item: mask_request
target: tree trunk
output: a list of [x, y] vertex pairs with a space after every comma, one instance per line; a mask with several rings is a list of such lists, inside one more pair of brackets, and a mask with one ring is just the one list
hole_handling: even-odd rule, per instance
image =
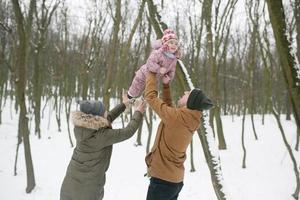
[[279, 128], [281, 133], [282, 138], [287, 149], [293, 164], [295, 174], [296, 178], [296, 187], [295, 191], [292, 196], [297, 200], [299, 199], [300, 185], [300, 180], [298, 167], [297, 162], [293, 153], [292, 149], [289, 144], [285, 135], [284, 130], [281, 123], [279, 114], [278, 114], [273, 105], [272, 110], [272, 112], [274, 116], [275, 117]]
[[36, 54], [34, 66], [33, 85], [34, 112], [35, 122], [35, 134], [37, 134], [39, 139], [41, 138], [40, 123], [41, 101], [42, 89], [42, 85], [41, 80], [42, 80], [40, 67], [41, 67], [41, 61], [40, 55], [42, 48], [41, 44], [39, 42], [38, 47], [35, 51], [36, 51]]
[[[58, 132], [61, 132], [61, 103], [62, 105], [61, 101], [62, 99], [61, 97], [58, 97], [58, 87], [55, 88], [54, 97], [54, 101], [55, 101], [54, 103], [55, 115], [58, 128]], [[59, 98], [59, 100], [57, 99]]]
[[[218, 200], [225, 200], [227, 199], [226, 194], [223, 188], [224, 188], [222, 184], [223, 179], [222, 176], [222, 172], [220, 162], [220, 158], [211, 153], [218, 150], [216, 149], [209, 144], [209, 138], [213, 141], [212, 135], [213, 134], [208, 132], [209, 128], [207, 127], [209, 126], [207, 116], [203, 116], [201, 126], [199, 131], [199, 129], [197, 130], [201, 143], [202, 147], [206, 160], [208, 166], [210, 171], [211, 177], [212, 182], [215, 193], [216, 196]], [[214, 149], [212, 151], [211, 147], [212, 148]]]
[[297, 137], [296, 141], [295, 150], [298, 151], [299, 151], [299, 146], [300, 134], [300, 130], [298, 127], [297, 129], [297, 133], [296, 137]]
[[83, 56], [84, 61], [81, 67], [81, 73], [79, 79], [81, 79], [81, 97], [83, 100], [87, 100], [88, 98], [89, 79], [90, 66], [92, 61], [91, 57], [92, 49], [91, 45], [90, 43], [92, 42], [90, 38], [91, 36], [92, 22], [91, 20], [89, 21], [88, 30], [85, 36], [84, 37], [82, 44], [82, 48], [81, 50], [83, 54], [84, 58]]
[[87, 100], [88, 98], [87, 99], [88, 95], [88, 86], [89, 72], [88, 67], [85, 62], [84, 64], [81, 76], [80, 78], [82, 79], [81, 96], [83, 100]]
[[[128, 66], [133, 64], [131, 63], [129, 63], [129, 57], [130, 49], [133, 39], [133, 38], [138, 26], [142, 20], [142, 17], [146, 1], [147, 0], [142, 0], [142, 1], [139, 8], [138, 14], [135, 20], [127, 40], [126, 44], [122, 47], [120, 63], [119, 70], [118, 68], [116, 77], [118, 77], [118, 86], [119, 91], [122, 91], [123, 87], [124, 87], [125, 79], [124, 75], [126, 74], [126, 70], [128, 70]], [[135, 66], [131, 66], [134, 68], [135, 68]]]
[[254, 120], [254, 116], [253, 116], [255, 112], [254, 108], [255, 104], [255, 95], [254, 86], [256, 79], [255, 73], [255, 69], [257, 65], [257, 40], [259, 32], [258, 33], [259, 14], [258, 16], [259, 5], [259, 1], [256, 0], [254, 4], [252, 0], [251, 2], [247, 4], [248, 15], [250, 19], [252, 27], [250, 40], [249, 55], [249, 64], [247, 64], [248, 72], [248, 86], [246, 90], [246, 94], [248, 90], [248, 97], [246, 97], [244, 101], [248, 103], [244, 105], [249, 108], [250, 113], [251, 117], [251, 121], [253, 133], [256, 140], [258, 139], [257, 133], [256, 132]]
[[220, 115], [221, 114], [220, 107], [220, 91], [219, 86], [218, 75], [216, 59], [214, 53], [214, 47], [212, 29], [212, 4], [213, 2], [209, 0], [205, 0], [203, 4], [205, 11], [204, 18], [205, 16], [205, 23], [207, 34], [208, 53], [209, 65], [211, 69], [211, 80], [212, 97], [214, 101], [215, 105], [210, 111], [210, 119], [211, 127], [214, 127], [213, 122], [214, 117], [216, 120], [217, 133], [219, 144], [219, 149], [226, 149], [226, 144], [223, 131], [222, 121]]
[[[18, 104], [20, 108], [19, 122], [18, 131], [20, 135], [22, 135], [23, 140], [24, 144], [24, 149], [26, 166], [27, 178], [27, 183], [26, 192], [29, 193], [34, 189], [35, 185], [35, 180], [32, 160], [31, 153], [29, 135], [28, 122], [25, 96], [26, 84], [26, 67], [27, 45], [27, 38], [25, 30], [24, 17], [21, 11], [20, 6], [18, 0], [12, 0], [13, 7], [17, 25], [17, 31], [18, 35], [19, 43], [17, 47], [17, 60], [16, 64], [17, 70], [17, 80], [16, 78], [17, 94]], [[31, 0], [30, 5], [36, 2]], [[33, 15], [29, 12], [29, 17]]]
[[298, 0], [293, 1], [295, 2], [295, 11], [294, 9], [296, 24], [296, 29], [297, 37], [296, 35], [297, 47], [297, 52], [296, 52], [298, 60], [298, 63], [300, 63], [300, 1]]
[[[0, 85], [1, 89], [0, 90], [0, 126], [2, 123], [2, 101], [4, 94], [3, 89], [4, 91], [4, 85]], [[0, 71], [1, 73], [1, 69]]]
[[228, 102], [227, 97], [227, 85], [226, 81], [227, 69], [226, 60], [224, 63], [224, 69], [223, 73], [224, 71], [223, 82], [223, 86], [224, 100], [224, 104], [223, 102], [224, 106], [224, 110], [223, 112], [225, 116], [228, 115], [228, 105], [226, 104], [228, 104], [227, 100]]
[[148, 9], [149, 13], [150, 20], [152, 27], [153, 27], [156, 34], [156, 36], [159, 40], [163, 35], [163, 30], [167, 28], [167, 25], [161, 21], [161, 17], [158, 12], [157, 10], [157, 6], [155, 4], [154, 6], [153, 0], [147, 0]]
[[290, 100], [287, 94], [285, 99], [286, 105], [286, 120], [291, 120], [291, 105]]
[[243, 152], [242, 167], [242, 168], [246, 168], [246, 157], [247, 153], [245, 143], [245, 130], [244, 132], [245, 128], [244, 129], [245, 125], [246, 111], [246, 106], [245, 104], [243, 111], [242, 126], [242, 131], [241, 140]]
[[193, 146], [193, 138], [190, 144], [190, 157], [191, 167], [190, 172], [195, 172], [196, 171], [195, 168], [194, 161]]
[[267, 0], [269, 15], [272, 26], [278, 52], [280, 60], [284, 78], [289, 96], [291, 100], [292, 108], [293, 112], [296, 122], [298, 128], [300, 128], [300, 81], [297, 77], [296, 65], [295, 59], [291, 53], [291, 43], [288, 41], [286, 33], [286, 26], [284, 10], [282, 0], [273, 1], [271, 0]]
[[[295, 0], [295, 12], [296, 26], [296, 30], [297, 35], [296, 37], [297, 45], [297, 49], [296, 56], [297, 54], [298, 63], [300, 63], [300, 1]], [[300, 127], [298, 125], [297, 132], [297, 142], [295, 148], [298, 152], [299, 148], [300, 131]], [[289, 109], [290, 107], [290, 100], [289, 102]]]
[[113, 31], [112, 35], [113, 34], [110, 44], [110, 51], [109, 49], [110, 54], [108, 60], [107, 71], [106, 78], [104, 84], [103, 93], [103, 102], [107, 110], [109, 110], [110, 104], [111, 89], [112, 79], [113, 74], [116, 63], [116, 59], [118, 43], [118, 34], [120, 29], [121, 17], [121, 0], [116, 0], [116, 8], [115, 15], [113, 19], [114, 20]]
[[[284, 131], [280, 120], [280, 116], [277, 111], [276, 111], [272, 102], [272, 85], [271, 78], [270, 65], [269, 67], [266, 61], [266, 57], [265, 54], [263, 50], [264, 49], [260, 40], [260, 38], [259, 37], [259, 42], [261, 53], [263, 60], [264, 67], [266, 72], [266, 77], [267, 81], [266, 88], [268, 92], [266, 94], [268, 101], [268, 105], [270, 105], [272, 113], [276, 119], [277, 123], [281, 133], [282, 138], [287, 149], [293, 164], [296, 178], [296, 188], [294, 193], [293, 196], [296, 200], [298, 200], [299, 196], [300, 184], [299, 173], [297, 165], [296, 160], [293, 154], [292, 149], [288, 143], [287, 139], [286, 139]], [[268, 55], [270, 60], [271, 60], [269, 53]]]
[[35, 134], [37, 134], [39, 139], [40, 137], [41, 139], [40, 120], [42, 91], [43, 89], [43, 84], [42, 80], [44, 80], [43, 74], [44, 70], [41, 69], [46, 69], [45, 60], [44, 62], [45, 56], [45, 48], [47, 40], [47, 34], [50, 23], [54, 12], [58, 6], [60, 2], [56, 2], [50, 11], [45, 6], [46, 0], [42, 1], [39, 11], [35, 5], [33, 8], [36, 18], [37, 33], [36, 34], [37, 41], [36, 42], [36, 47], [34, 50], [34, 65], [33, 88], [34, 109], [35, 121]]
[[[6, 37], [2, 37], [4, 38], [0, 38], [0, 66], [3, 66], [1, 67], [0, 68], [0, 126], [2, 122], [2, 101], [3, 99], [6, 82], [8, 81], [6, 77], [8, 77], [8, 75], [5, 71], [6, 66], [5, 61], [5, 51], [4, 53], [6, 47], [7, 39]], [[2, 9], [1, 7], [0, 10], [2, 13], [5, 12], [3, 9], [7, 9], [5, 7]], [[0, 21], [4, 20], [2, 18], [6, 16], [0, 16]], [[0, 6], [2, 6], [1, 2], [0, 1]], [[3, 13], [6, 14], [8, 13]], [[7, 67], [8, 69], [8, 66]]]
[[17, 174], [17, 169], [18, 155], [20, 145], [22, 142], [22, 137], [18, 132], [18, 141], [16, 149], [15, 159], [14, 166], [14, 176], [18, 175]]

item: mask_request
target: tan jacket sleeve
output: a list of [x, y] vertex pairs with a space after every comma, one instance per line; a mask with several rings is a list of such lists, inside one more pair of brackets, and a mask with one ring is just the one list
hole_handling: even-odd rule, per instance
[[171, 95], [170, 88], [169, 84], [163, 84], [163, 100], [168, 106], [172, 106], [172, 100]]
[[156, 77], [155, 73], [148, 72], [146, 79], [145, 94], [145, 98], [148, 103], [153, 110], [157, 113], [164, 123], [169, 122], [170, 122], [177, 119], [177, 113], [176, 108], [170, 107], [171, 103], [171, 99], [170, 90], [169, 86], [164, 85], [163, 92], [163, 99], [162, 101], [159, 97], [158, 99], [158, 93], [156, 83]]

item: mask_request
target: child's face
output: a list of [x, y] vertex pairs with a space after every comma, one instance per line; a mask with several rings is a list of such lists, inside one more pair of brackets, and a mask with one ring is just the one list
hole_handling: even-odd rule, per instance
[[174, 39], [172, 39], [166, 42], [166, 43], [169, 48], [169, 50], [171, 53], [175, 53], [177, 51], [178, 47], [178, 41]]

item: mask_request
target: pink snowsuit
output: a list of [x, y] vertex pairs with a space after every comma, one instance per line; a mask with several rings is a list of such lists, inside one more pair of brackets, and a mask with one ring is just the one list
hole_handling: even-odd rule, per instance
[[173, 54], [168, 53], [160, 46], [154, 49], [151, 53], [146, 63], [147, 64], [142, 65], [138, 71], [136, 71], [135, 76], [130, 87], [129, 86], [128, 94], [132, 97], [137, 97], [141, 94], [145, 87], [146, 76], [149, 70], [150, 71], [156, 73], [157, 81], [161, 80], [160, 68], [166, 68], [166, 72], [165, 75], [168, 75], [171, 80], [174, 78], [175, 74], [177, 59], [177, 57]]

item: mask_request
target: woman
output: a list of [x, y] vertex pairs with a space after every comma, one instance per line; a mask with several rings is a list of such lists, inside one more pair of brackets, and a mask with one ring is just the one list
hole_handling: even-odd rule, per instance
[[60, 200], [102, 200], [104, 195], [105, 174], [109, 166], [113, 144], [129, 139], [135, 133], [143, 119], [143, 114], [145, 111], [145, 102], [139, 102], [135, 112], [131, 120], [125, 128], [121, 129], [112, 129], [111, 123], [124, 111], [129, 102], [127, 95], [123, 95], [123, 102], [109, 112], [105, 111], [105, 107], [101, 101], [80, 101], [80, 111], [72, 112], [72, 118], [74, 125], [74, 132], [76, 140], [76, 145], [64, 179], [62, 185], [60, 195]]

